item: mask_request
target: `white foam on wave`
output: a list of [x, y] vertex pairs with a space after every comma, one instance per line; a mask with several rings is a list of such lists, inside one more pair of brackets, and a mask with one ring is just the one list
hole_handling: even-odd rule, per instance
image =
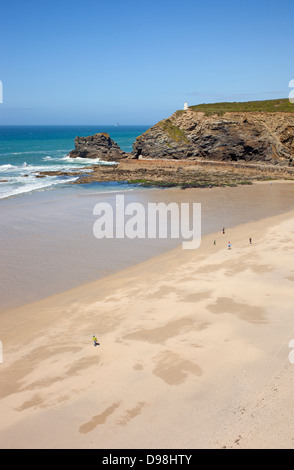
[[100, 161], [100, 165], [104, 165], [102, 166], [106, 165], [104, 166], [111, 165], [115, 165], [118, 163], [116, 162], [110, 162]]
[[76, 162], [86, 164], [95, 164], [95, 163], [108, 165], [112, 165], [118, 163], [116, 162], [110, 162], [104, 161], [99, 158], [93, 158], [75, 157], [73, 158], [68, 155], [66, 156], [59, 159], [61, 160], [67, 161], [69, 162], [74, 163]]
[[70, 161], [74, 163], [74, 162], [83, 163], [92, 163], [92, 164], [96, 163], [100, 163], [100, 158], [93, 159], [91, 158], [84, 158], [80, 157], [72, 158], [68, 157]]
[[62, 160], [69, 160], [67, 161], [72, 160], [70, 161], [74, 160], [74, 159], [70, 157], [68, 156], [69, 155], [65, 156], [59, 159]]
[[78, 177], [72, 177], [74, 178], [69, 178], [65, 180], [51, 180], [50, 183], [46, 177], [46, 181], [42, 182], [38, 180], [38, 182], [32, 182], [32, 180], [30, 180], [29, 184], [22, 185], [17, 188], [13, 189], [2, 194], [0, 192], [0, 199], [8, 198], [14, 196], [20, 195], [20, 194], [33, 192], [38, 190], [38, 191], [47, 189], [52, 186], [54, 185], [58, 185], [66, 183], [75, 181]]
[[0, 172], [5, 172], [18, 171], [26, 169], [26, 170], [32, 167], [25, 162], [24, 163], [20, 165], [16, 165], [6, 164], [0, 166]]
[[79, 157], [73, 158], [67, 155], [67, 156], [60, 158], [60, 160], [66, 161], [74, 164], [75, 163], [92, 164], [101, 162], [99, 158], [95, 159], [89, 158], [85, 158]]
[[3, 172], [9, 170], [16, 167], [12, 166], [14, 165], [8, 164], [4, 164], [6, 165], [1, 165], [0, 168], [0, 172]]
[[[41, 164], [37, 165], [31, 164], [24, 162], [23, 164], [19, 165], [5, 165], [5, 167], [2, 171], [16, 171], [20, 174], [27, 173], [33, 173], [43, 171], [55, 171], [64, 170], [69, 171], [69, 167], [67, 165], [61, 164], [50, 164], [52, 165]], [[1, 172], [1, 167], [0, 166], [0, 170]], [[49, 162], [49, 158], [47, 161]]]
[[[40, 190], [44, 188], [48, 188], [53, 185], [58, 185], [76, 180], [78, 177], [69, 173], [77, 171], [81, 174], [87, 172], [94, 171], [83, 167], [95, 164], [104, 165], [113, 165], [113, 162], [103, 162], [99, 159], [71, 158], [68, 156], [55, 156], [48, 155], [48, 152], [34, 152], [37, 153], [45, 153], [45, 156], [41, 158], [38, 162], [33, 163], [25, 161], [18, 164], [8, 164], [0, 165], [1, 179], [8, 179], [0, 185], [0, 199]], [[63, 176], [49, 175], [41, 179], [35, 177], [40, 171], [64, 171], [68, 172], [68, 176]], [[31, 152], [22, 152], [26, 154]]]
[[0, 173], [7, 173], [7, 177], [20, 175], [21, 177], [25, 174], [33, 174], [33, 176], [36, 172], [47, 171], [62, 171], [62, 170], [70, 172], [71, 171], [77, 171], [81, 172], [90, 171], [89, 169], [85, 169], [78, 165], [74, 167], [73, 165], [66, 165], [60, 162], [60, 159], [54, 161], [54, 163], [49, 165], [44, 164], [46, 160], [51, 163], [54, 160], [50, 157], [43, 159], [44, 163], [40, 163], [39, 165], [29, 164], [25, 162], [20, 165], [12, 165], [10, 164], [0, 165]]

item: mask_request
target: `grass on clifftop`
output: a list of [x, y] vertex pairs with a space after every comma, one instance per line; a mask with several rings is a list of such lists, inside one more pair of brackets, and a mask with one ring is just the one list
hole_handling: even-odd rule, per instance
[[290, 103], [289, 99], [285, 98], [286, 99], [279, 99], [259, 101], [237, 102], [227, 102], [206, 104], [202, 104], [191, 106], [188, 108], [196, 112], [203, 112], [208, 116], [213, 114], [222, 115], [227, 112], [263, 112], [272, 113], [279, 112], [294, 113], [294, 104]]

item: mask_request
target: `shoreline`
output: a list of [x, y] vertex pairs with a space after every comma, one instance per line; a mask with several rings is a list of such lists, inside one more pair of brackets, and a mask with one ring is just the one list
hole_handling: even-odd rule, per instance
[[[294, 217], [294, 208], [279, 214], [261, 218], [257, 220], [226, 227], [225, 235], [222, 235], [221, 230], [217, 232], [208, 233], [203, 236], [199, 248], [190, 250], [184, 250], [180, 244], [161, 253], [150, 257], [143, 261], [133, 264], [102, 277], [81, 284], [71, 289], [59, 292], [56, 292], [51, 295], [44, 298], [17, 306], [12, 307], [2, 311], [1, 315], [8, 315], [12, 312], [16, 312], [23, 309], [26, 310], [33, 306], [42, 305], [43, 302], [53, 304], [63, 298], [70, 301], [74, 293], [80, 293], [84, 298], [84, 293], [92, 293], [96, 285], [101, 284], [104, 291], [110, 295], [112, 287], [106, 287], [112, 281], [119, 281], [122, 285], [129, 284], [131, 278], [135, 279], [140, 272], [144, 271], [144, 267], [155, 266], [154, 272], [159, 275], [161, 271], [166, 271], [166, 263], [171, 263], [176, 259], [183, 264], [187, 263], [191, 258], [191, 254], [195, 255], [200, 252], [204, 241], [206, 250], [210, 244], [214, 251], [217, 252], [223, 249], [228, 250], [226, 241], [230, 236], [231, 231], [245, 232], [247, 230], [248, 234], [254, 232], [259, 225], [270, 225], [280, 220], [287, 220]], [[213, 240], [219, 241], [222, 240], [221, 248], [218, 243], [213, 247]], [[244, 236], [242, 243], [245, 244], [245, 240], [252, 238]], [[243, 238], [239, 233], [239, 239]], [[153, 276], [154, 273], [147, 272]]]
[[0, 226], [2, 273], [0, 287], [1, 311], [50, 296], [56, 292], [61, 292], [95, 280], [168, 251], [182, 244], [182, 239], [111, 239], [97, 240], [93, 235], [93, 225], [96, 218], [93, 214], [93, 209], [96, 203], [102, 201], [110, 203], [115, 211], [115, 195], [125, 194], [125, 204], [132, 202], [140, 202], [146, 209], [148, 202], [168, 204], [172, 202], [179, 204], [196, 202], [202, 205], [202, 235], [215, 232], [224, 226], [229, 227], [287, 211], [293, 208], [294, 188], [292, 182], [263, 182], [255, 185], [226, 188], [188, 189], [184, 191], [177, 188], [161, 189], [134, 188], [128, 191], [100, 191], [95, 189], [95, 185], [71, 187], [42, 192], [2, 201], [2, 216]]
[[[294, 210], [282, 214], [228, 228], [225, 237], [220, 233], [204, 235], [199, 250], [184, 250], [177, 248], [107, 277], [5, 313], [1, 317], [1, 331], [4, 348], [4, 362], [0, 366], [1, 381], [0, 390], [1, 401], [0, 448], [223, 448], [292, 448], [293, 423], [288, 411], [293, 404], [292, 384], [294, 380], [294, 366], [288, 362], [288, 343], [294, 333], [292, 284], [294, 277], [290, 255], [294, 248]], [[91, 335], [96, 334], [102, 345], [93, 349]], [[227, 250], [227, 237], [232, 241], [232, 250]], [[284, 418], [277, 422], [276, 410]], [[248, 235], [253, 237], [253, 245], [248, 244]]]
[[[86, 184], [97, 182], [126, 182], [132, 184], [136, 184], [146, 187], [156, 187], [160, 188], [175, 187], [180, 187], [181, 189], [192, 188], [208, 188], [218, 186], [233, 186], [256, 183], [257, 181], [280, 180], [278, 179], [290, 180], [294, 180], [294, 168], [291, 166], [257, 162], [253, 163], [216, 160], [187, 160], [144, 158], [123, 158], [110, 165], [90, 165], [86, 168], [91, 172], [87, 174], [74, 173], [78, 178], [72, 182], [73, 185]], [[57, 175], [62, 176], [71, 176], [74, 174], [70, 171], [43, 171], [38, 173], [37, 177], [40, 178]]]

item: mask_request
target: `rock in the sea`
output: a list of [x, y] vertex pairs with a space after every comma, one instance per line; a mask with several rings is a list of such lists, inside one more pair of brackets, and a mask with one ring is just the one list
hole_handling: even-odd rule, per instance
[[69, 157], [74, 158], [82, 158], [99, 159], [103, 161], [116, 161], [129, 156], [130, 155], [121, 150], [118, 144], [113, 141], [110, 137], [108, 133], [97, 133], [97, 134], [85, 137], [75, 137], [75, 149], [69, 153]]
[[189, 108], [185, 111], [177, 111], [169, 118], [161, 121], [149, 129], [145, 133], [138, 137], [133, 145], [132, 158], [152, 158], [229, 161], [261, 162], [274, 164], [293, 165], [294, 159], [294, 113], [273, 112], [225, 112], [221, 115], [215, 114], [206, 115], [205, 112], [200, 112]]

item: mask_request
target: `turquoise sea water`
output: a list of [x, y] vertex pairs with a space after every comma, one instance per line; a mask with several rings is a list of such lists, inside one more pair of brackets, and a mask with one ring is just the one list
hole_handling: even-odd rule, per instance
[[[72, 159], [67, 156], [70, 151], [74, 149], [74, 139], [78, 136], [86, 136], [101, 132], [108, 132], [113, 140], [125, 151], [131, 151], [136, 137], [146, 131], [149, 126], [0, 126], [0, 199], [20, 195], [31, 192], [61, 187], [76, 179], [76, 177], [68, 177], [48, 176], [44, 178], [36, 178], [35, 172], [50, 170], [59, 170], [80, 169], [94, 163], [100, 164], [102, 162], [84, 159]], [[108, 186], [103, 184], [104, 190]]]

